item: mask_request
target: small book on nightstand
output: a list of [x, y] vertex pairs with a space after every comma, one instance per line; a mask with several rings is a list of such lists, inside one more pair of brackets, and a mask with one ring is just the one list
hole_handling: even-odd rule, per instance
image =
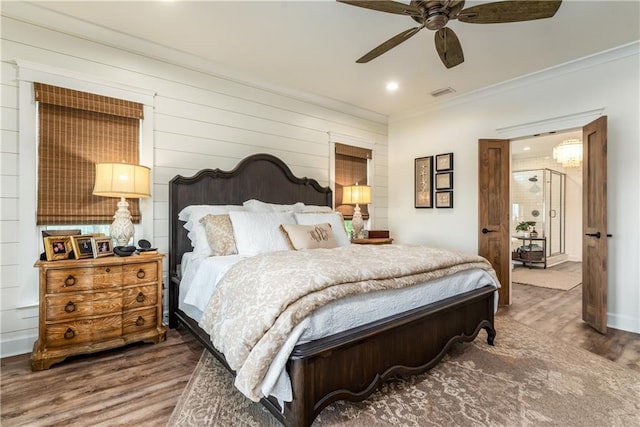
[[138, 251], [138, 254], [143, 256], [148, 255], [154, 255], [158, 254], [158, 251], [156, 250], [145, 250], [143, 251]]
[[389, 230], [369, 230], [368, 233], [368, 237], [373, 239], [374, 238], [389, 238]]

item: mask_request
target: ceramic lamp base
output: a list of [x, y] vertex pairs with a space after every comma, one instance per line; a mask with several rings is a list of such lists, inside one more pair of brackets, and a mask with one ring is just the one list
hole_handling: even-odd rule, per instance
[[129, 205], [125, 198], [121, 196], [121, 199], [118, 203], [118, 208], [114, 215], [114, 220], [110, 228], [110, 234], [112, 238], [116, 242], [116, 246], [128, 246], [129, 243], [134, 234], [134, 227], [131, 219], [131, 215], [128, 209]]
[[352, 219], [352, 226], [354, 235], [354, 239], [360, 239], [362, 230], [364, 227], [364, 221], [363, 221], [360, 208], [358, 204], [356, 204], [354, 209], [354, 213]]

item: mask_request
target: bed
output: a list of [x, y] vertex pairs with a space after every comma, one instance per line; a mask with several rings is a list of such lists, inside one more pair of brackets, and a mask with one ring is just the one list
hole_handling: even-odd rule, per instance
[[[496, 334], [494, 322], [496, 286], [484, 286], [345, 330], [328, 336], [296, 345], [286, 360], [286, 368], [292, 392], [292, 401], [283, 401], [271, 396], [261, 398], [261, 402], [282, 424], [290, 426], [309, 426], [320, 412], [329, 404], [338, 400], [360, 401], [372, 394], [382, 382], [395, 375], [410, 375], [424, 372], [439, 362], [453, 343], [474, 340], [482, 329], [486, 330], [488, 343], [492, 345]], [[299, 203], [315, 206], [332, 206], [332, 191], [312, 179], [295, 177], [284, 162], [270, 154], [257, 154], [245, 158], [231, 171], [206, 169], [191, 177], [176, 176], [169, 184], [170, 213], [169, 288], [169, 327], [174, 328], [180, 325], [188, 330], [230, 371], [235, 374], [224, 355], [214, 347], [210, 335], [202, 329], [192, 315], [181, 307], [182, 261], [194, 248], [179, 214], [188, 206], [203, 205], [240, 205], [249, 200], [282, 205]]]

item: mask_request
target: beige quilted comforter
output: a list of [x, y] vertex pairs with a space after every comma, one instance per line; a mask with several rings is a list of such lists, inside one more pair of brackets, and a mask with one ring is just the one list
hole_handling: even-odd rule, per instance
[[479, 256], [420, 246], [398, 245], [353, 245], [340, 248], [274, 252], [255, 256], [241, 261], [232, 268], [218, 284], [199, 325], [211, 336], [213, 345], [224, 354], [231, 368], [237, 372], [235, 386], [252, 400], [257, 401], [262, 397], [260, 385], [274, 357], [294, 327], [316, 309], [339, 298], [373, 291], [402, 288], [466, 270], [479, 268], [489, 271], [495, 278], [495, 273], [488, 261]]

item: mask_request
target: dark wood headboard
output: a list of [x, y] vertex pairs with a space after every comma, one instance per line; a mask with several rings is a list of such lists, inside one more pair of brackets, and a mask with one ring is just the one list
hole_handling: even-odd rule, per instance
[[223, 171], [219, 169], [205, 169], [190, 177], [176, 176], [169, 182], [169, 221], [170, 225], [169, 244], [169, 276], [173, 277], [184, 253], [192, 250], [191, 244], [187, 236], [187, 230], [183, 228], [184, 223], [178, 219], [178, 213], [185, 207], [191, 205], [241, 205], [245, 200], [254, 199], [269, 203], [288, 204], [299, 202], [311, 205], [332, 206], [332, 193], [330, 187], [323, 187], [314, 179], [295, 177], [287, 165], [281, 160], [269, 154], [255, 154], [244, 159], [231, 171]]

